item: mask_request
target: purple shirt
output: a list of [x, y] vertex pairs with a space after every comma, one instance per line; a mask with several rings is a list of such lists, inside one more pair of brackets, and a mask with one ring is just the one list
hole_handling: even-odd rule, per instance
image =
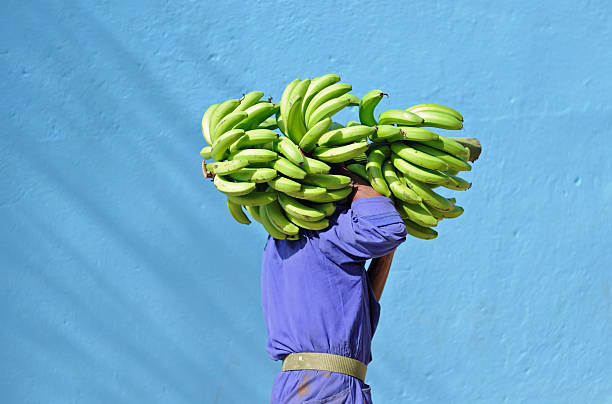
[[[291, 352], [321, 352], [347, 356], [369, 364], [371, 360], [371, 341], [377, 325], [381, 308], [373, 293], [365, 269], [365, 260], [386, 255], [405, 240], [406, 229], [391, 200], [385, 196], [357, 199], [351, 206], [339, 205], [336, 212], [330, 218], [330, 226], [324, 231], [305, 231], [298, 241], [279, 240], [269, 237], [262, 259], [262, 307], [268, 333], [267, 350], [272, 360], [280, 360]], [[325, 372], [327, 389], [321, 387], [321, 371], [291, 371], [280, 373], [275, 382], [272, 402], [291, 402], [288, 397], [304, 400], [311, 396], [318, 398], [327, 397], [336, 389], [339, 394], [346, 390], [351, 394], [357, 394], [369, 387], [356, 379], [341, 374]], [[300, 390], [301, 382], [307, 382], [309, 388]], [[300, 395], [306, 389], [308, 394]]]

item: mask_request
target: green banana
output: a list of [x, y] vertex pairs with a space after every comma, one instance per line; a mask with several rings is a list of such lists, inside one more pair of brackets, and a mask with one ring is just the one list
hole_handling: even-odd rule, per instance
[[264, 93], [260, 91], [254, 91], [244, 95], [240, 100], [240, 103], [236, 109], [236, 111], [244, 111], [250, 107], [254, 105], [263, 97]]
[[375, 132], [375, 127], [373, 127], [362, 125], [357, 126], [347, 127], [333, 131], [330, 131], [321, 136], [318, 142], [319, 146], [333, 146], [344, 145], [350, 143], [362, 141]]
[[323, 203], [336, 202], [345, 199], [349, 195], [350, 195], [353, 190], [352, 186], [348, 186], [348, 187], [340, 189], [332, 190], [328, 190], [327, 192], [320, 195], [310, 196], [308, 200], [312, 202]]
[[230, 146], [229, 149], [230, 153], [233, 153], [237, 150], [259, 145], [274, 141], [278, 139], [279, 135], [275, 132], [271, 130], [265, 129], [256, 129], [245, 132], [245, 135], [241, 137]]
[[238, 150], [237, 152], [230, 154], [229, 159], [234, 160], [246, 160], [250, 163], [257, 162], [265, 162], [272, 161], [278, 158], [278, 154], [274, 151], [263, 149], [252, 149], [248, 149]]
[[279, 153], [285, 156], [288, 160], [297, 165], [301, 165], [304, 161], [304, 156], [296, 144], [288, 137], [280, 137], [274, 144], [274, 150]]
[[424, 227], [408, 219], [403, 219], [408, 234], [418, 238], [426, 240], [435, 239], [438, 234], [435, 230], [428, 227]]
[[397, 198], [403, 201], [410, 203], [418, 203], [422, 201], [421, 197], [414, 192], [414, 191], [407, 187], [403, 181], [401, 181], [392, 165], [389, 161], [385, 161], [382, 167], [382, 173], [387, 184], [392, 194]]
[[243, 169], [248, 165], [248, 161], [240, 160], [229, 160], [231, 161], [215, 162], [206, 164], [206, 171], [212, 172], [216, 175], [226, 175], [234, 173], [239, 171]]
[[[319, 92], [312, 98], [307, 107], [305, 112], [303, 112], [304, 118], [306, 123], [308, 123], [313, 113], [323, 105], [331, 100], [339, 97], [347, 93], [352, 90], [352, 85], [345, 83], [336, 83], [326, 87]], [[350, 99], [347, 98], [347, 106], [349, 102], [350, 104]], [[307, 128], [311, 127], [311, 125], [307, 125]]]
[[256, 128], [257, 129], [266, 129], [273, 130], [278, 128], [277, 118], [275, 116], [271, 116], [259, 124]]
[[256, 103], [256, 104], [246, 109], [247, 117], [237, 124], [234, 128], [241, 129], [247, 131], [255, 128], [274, 114], [279, 109], [279, 105], [277, 104], [265, 101], [265, 102]]
[[280, 129], [286, 136], [287, 132], [286, 129], [286, 125], [288, 117], [290, 98], [293, 90], [301, 80], [298, 78], [290, 82], [285, 88], [282, 94], [280, 104], [280, 120], [277, 115], [277, 121]]
[[437, 218], [439, 220], [441, 220], [445, 218], [455, 218], [459, 216], [463, 213], [464, 209], [458, 205], [454, 205], [452, 210], [448, 211], [445, 211], [439, 210], [431, 206], [428, 206], [429, 211], [431, 212], [433, 216]]
[[259, 211], [258, 206], [250, 205], [249, 205], [244, 206], [244, 207], [252, 218], [258, 222], [261, 223], [261, 218], [259, 214]]
[[374, 110], [385, 94], [380, 90], [375, 89], [368, 92], [364, 96], [361, 100], [359, 107], [359, 116], [360, 122], [364, 125], [373, 126], [378, 125], [374, 115]]
[[287, 235], [276, 228], [272, 223], [269, 217], [268, 206], [270, 205], [264, 205], [259, 207], [259, 213], [261, 220], [261, 222], [265, 229], [273, 238], [278, 239], [286, 239]]
[[331, 169], [331, 167], [325, 163], [321, 161], [305, 156], [305, 160], [301, 167], [306, 173], [311, 174], [328, 174]]
[[212, 148], [211, 146], [206, 146], [201, 149], [200, 154], [203, 159], [206, 160], [211, 158], [211, 154]]
[[458, 142], [451, 138], [442, 135], [438, 135], [439, 139], [430, 141], [422, 141], [425, 145], [436, 148], [442, 150], [459, 158], [465, 161], [467, 161], [469, 157], [469, 150]]
[[463, 191], [468, 189], [471, 188], [471, 183], [459, 177], [451, 175], [448, 175], [449, 180], [448, 183], [443, 185], [444, 187], [455, 190]]
[[459, 120], [453, 116], [444, 112], [435, 111], [429, 110], [421, 110], [416, 114], [424, 120], [420, 125], [440, 128], [453, 130], [457, 130], [462, 129], [463, 125], [462, 121]]
[[438, 171], [431, 170], [411, 164], [394, 153], [392, 153], [390, 159], [394, 166], [407, 177], [429, 184], [434, 184], [441, 185], [446, 184], [449, 180], [447, 175]]
[[256, 186], [255, 183], [247, 182], [232, 182], [225, 179], [224, 176], [216, 174], [214, 180], [214, 184], [217, 189], [227, 195], [238, 196], [245, 195], [254, 191]]
[[349, 127], [361, 125], [361, 123], [356, 121], [348, 121], [345, 127]]
[[349, 97], [349, 102], [348, 106], [359, 106], [361, 101], [361, 99], [355, 95], [353, 94], [347, 94], [348, 99]]
[[327, 130], [331, 131], [341, 129], [345, 127], [340, 123], [333, 121], [332, 122], [329, 129]]
[[343, 188], [349, 185], [351, 181], [351, 178], [343, 175], [323, 174], [308, 174], [301, 182], [309, 185], [316, 186], [328, 189], [338, 189]]
[[318, 231], [323, 230], [329, 226], [329, 220], [325, 218], [317, 221], [307, 221], [289, 213], [287, 213], [288, 219], [294, 224], [302, 228], [309, 230]]
[[390, 124], [394, 124], [406, 126], [414, 126], [423, 123], [423, 119], [417, 115], [410, 112], [398, 109], [390, 109], [383, 112], [379, 115], [378, 124], [381, 125]]
[[[237, 181], [260, 183], [264, 183], [272, 180], [277, 177], [277, 171], [272, 168], [254, 168], [246, 167], [238, 170], [230, 174], [231, 178]], [[244, 160], [230, 160], [230, 162], [243, 162], [248, 164], [248, 161]]]
[[297, 200], [288, 195], [282, 193], [278, 193], [278, 201], [281, 206], [286, 213], [305, 221], [318, 221], [325, 218], [325, 214], [322, 212], [314, 208], [301, 203]]
[[234, 203], [228, 199], [227, 202], [227, 206], [229, 211], [231, 215], [238, 223], [242, 224], [249, 225], [251, 222], [242, 209], [242, 206]]
[[356, 163], [352, 163], [354, 164], [348, 164], [346, 167], [348, 170], [359, 176], [366, 181], [370, 181], [369, 180], [367, 172], [365, 165]]
[[211, 146], [215, 143], [220, 134], [216, 133], [215, 129], [219, 123], [224, 117], [233, 112], [240, 102], [238, 99], [230, 99], [220, 104], [214, 111], [210, 119], [209, 134], [210, 134]]
[[415, 113], [422, 111], [433, 111], [442, 112], [450, 115], [456, 118], [457, 120], [462, 121], [464, 120], [462, 115], [454, 109], [438, 104], [418, 104], [407, 109], [407, 111]]
[[406, 144], [400, 142], [396, 142], [391, 145], [391, 150], [396, 154], [405, 160], [419, 166], [434, 170], [446, 170], [450, 167], [443, 161], [434, 156], [418, 150]]
[[377, 142], [393, 142], [405, 140], [425, 141], [438, 139], [438, 135], [424, 128], [395, 126], [391, 125], [378, 125], [375, 132], [370, 137], [371, 140]]
[[307, 172], [293, 163], [284, 157], [280, 157], [272, 164], [272, 168], [285, 175], [292, 178], [298, 179], [302, 179], [306, 177]]
[[310, 83], [310, 79], [305, 79], [296, 85], [291, 94], [288, 114], [285, 123], [288, 137], [297, 144], [299, 142], [306, 132], [306, 128], [304, 118], [302, 114], [302, 101]]
[[467, 162], [460, 159], [442, 150], [437, 149], [418, 142], [410, 142], [409, 145], [415, 149], [428, 154], [437, 158], [443, 161], [448, 165], [449, 169], [454, 170], [455, 174], [459, 171], [471, 171], [471, 165]]
[[286, 193], [288, 194], [298, 192], [302, 189], [302, 185], [294, 180], [284, 177], [276, 177], [267, 183], [274, 189], [280, 192]]
[[335, 204], [331, 202], [325, 203], [312, 203], [312, 202], [308, 205], [318, 210], [323, 212], [327, 218], [328, 217], [331, 216], [336, 210], [336, 206]]
[[313, 157], [325, 162], [332, 163], [340, 163], [351, 159], [365, 152], [368, 148], [368, 142], [359, 142], [342, 146], [332, 147], [316, 147], [312, 153]]
[[213, 146], [211, 154], [212, 158], [218, 161], [222, 160], [222, 159], [230, 145], [236, 141], [245, 134], [244, 130], [240, 129], [233, 129], [219, 136], [213, 144]]
[[444, 197], [438, 194], [434, 191], [426, 184], [420, 182], [410, 178], [405, 177], [404, 179], [409, 188], [413, 190], [417, 195], [419, 195], [425, 204], [434, 208], [441, 211], [451, 211], [455, 205], [451, 201]]
[[290, 192], [284, 192], [288, 195], [294, 198], [306, 200], [311, 200], [316, 199], [327, 192], [325, 188], [314, 186], [306, 185], [302, 184], [300, 191]]
[[368, 158], [366, 168], [369, 182], [374, 189], [381, 194], [388, 197], [391, 196], [391, 192], [386, 182], [382, 172], [382, 166], [385, 160], [389, 155], [389, 147], [387, 146], [373, 148], [368, 154]]
[[212, 145], [212, 140], [210, 132], [210, 127], [211, 129], [210, 123], [212, 115], [216, 109], [220, 104], [213, 104], [206, 110], [202, 118], [202, 122], [201, 123], [203, 136], [206, 141], [209, 145]]
[[309, 130], [317, 123], [325, 118], [330, 117], [344, 108], [350, 104], [350, 97], [345, 95], [332, 99], [320, 105], [317, 109], [312, 112], [307, 122], [306, 128]]
[[234, 127], [249, 115], [243, 111], [239, 111], [237, 112], [235, 111], [225, 116], [220, 122], [219, 122], [214, 131], [217, 137], [217, 140], [226, 132]]
[[436, 226], [439, 221], [434, 217], [431, 214], [422, 203], [414, 204], [395, 199], [395, 205], [402, 218], [406, 219], [406, 218], [420, 225], [425, 227], [429, 227]]
[[266, 192], [254, 191], [248, 194], [239, 196], [228, 196], [228, 199], [234, 203], [246, 206], [259, 206], [271, 203], [272, 202], [277, 199], [277, 192]]
[[302, 116], [304, 116], [306, 112], [307, 108], [313, 97], [314, 97], [321, 91], [325, 88], [339, 81], [340, 81], [340, 76], [336, 74], [327, 74], [312, 80], [303, 98], [302, 105]]
[[308, 153], [312, 151], [315, 147], [319, 139], [329, 128], [332, 122], [331, 118], [325, 118], [316, 124], [309, 130], [305, 134], [299, 142], [299, 146], [304, 152]]
[[287, 235], [297, 235], [299, 232], [299, 228], [294, 224], [289, 221], [286, 217], [283, 210], [277, 200], [273, 202], [264, 206], [269, 220], [274, 227], [281, 232]]

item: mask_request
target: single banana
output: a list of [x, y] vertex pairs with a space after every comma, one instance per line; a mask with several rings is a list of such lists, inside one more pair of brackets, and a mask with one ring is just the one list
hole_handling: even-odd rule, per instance
[[471, 165], [467, 162], [460, 159], [442, 150], [437, 149], [418, 142], [410, 142], [409, 145], [415, 149], [428, 154], [437, 158], [443, 161], [448, 165], [449, 169], [454, 170], [454, 175], [459, 171], [471, 171]]
[[259, 213], [261, 220], [261, 222], [265, 229], [273, 238], [278, 239], [286, 239], [287, 235], [282, 232], [275, 227], [272, 223], [269, 217], [268, 206], [270, 205], [264, 205], [259, 207]]
[[288, 137], [298, 145], [299, 142], [306, 132], [306, 128], [304, 118], [302, 112], [302, 101], [305, 94], [310, 83], [310, 79], [305, 79], [296, 85], [291, 94], [287, 119], [285, 122]]
[[434, 170], [446, 170], [450, 167], [443, 161], [434, 156], [432, 156], [424, 152], [418, 150], [406, 144], [400, 142], [396, 142], [391, 145], [391, 150], [396, 154], [405, 160], [419, 166]]
[[254, 191], [256, 186], [255, 183], [247, 182], [232, 182], [224, 178], [224, 176], [216, 174], [214, 180], [214, 184], [217, 189], [227, 195], [235, 196], [239, 196], [248, 194]]
[[387, 146], [373, 148], [368, 154], [368, 160], [366, 165], [366, 169], [369, 181], [374, 190], [387, 197], [391, 196], [391, 192], [386, 182], [382, 172], [382, 166], [384, 162], [389, 155], [389, 147]]
[[396, 168], [407, 177], [429, 184], [434, 184], [441, 185], [446, 184], [449, 180], [447, 175], [438, 171], [431, 170], [421, 167], [415, 165], [406, 161], [394, 153], [392, 153], [390, 159], [395, 168]]
[[315, 124], [324, 119], [332, 116], [350, 104], [350, 97], [344, 95], [339, 97], [332, 99], [320, 105], [317, 109], [313, 111], [308, 120], [306, 126], [308, 130], [312, 128]]
[[228, 199], [227, 202], [227, 206], [229, 211], [231, 215], [238, 223], [242, 224], [249, 225], [251, 222], [242, 209], [242, 206], [234, 203]]
[[414, 237], [426, 240], [435, 239], [438, 234], [435, 230], [428, 227], [424, 227], [408, 219], [404, 219], [404, 223], [408, 234], [412, 235]]
[[212, 172], [216, 175], [226, 175], [238, 172], [248, 165], [248, 161], [242, 160], [229, 160], [231, 161], [215, 162], [206, 164], [206, 171]]
[[286, 137], [280, 137], [274, 144], [274, 150], [279, 153], [285, 156], [288, 160], [297, 165], [301, 165], [304, 161], [304, 156], [298, 147], [290, 138]]
[[441, 211], [451, 211], [455, 205], [446, 198], [438, 194], [434, 191], [426, 184], [415, 180], [411, 178], [405, 177], [404, 179], [409, 188], [413, 190], [417, 195], [419, 195], [425, 204], [434, 208]]
[[314, 203], [310, 202], [309, 205], [314, 208], [324, 213], [326, 217], [328, 217], [334, 214], [336, 210], [336, 206], [335, 204], [331, 202], [325, 203]]
[[201, 122], [203, 136], [206, 141], [209, 145], [212, 145], [212, 140], [210, 132], [210, 123], [212, 115], [216, 109], [220, 104], [213, 104], [206, 110], [202, 118], [202, 124]]
[[438, 140], [422, 141], [422, 143], [428, 146], [436, 148], [442, 150], [459, 158], [465, 161], [467, 161], [469, 157], [469, 150], [458, 142], [451, 138], [442, 135], [438, 135]]
[[351, 178], [343, 175], [325, 174], [309, 174], [300, 182], [310, 185], [324, 188], [329, 189], [338, 189], [343, 188], [349, 185], [351, 181]]
[[215, 140], [217, 141], [214, 142], [211, 154], [212, 158], [218, 161], [221, 161], [230, 145], [236, 141], [245, 134], [244, 130], [240, 129], [233, 129], [229, 131], [224, 133]]
[[312, 127], [311, 129], [307, 131], [300, 141], [299, 146], [304, 152], [308, 153], [312, 151], [315, 147], [320, 138], [329, 128], [332, 122], [331, 118], [325, 118]]
[[259, 206], [271, 203], [272, 202], [277, 199], [277, 192], [266, 192], [254, 191], [248, 194], [240, 196], [228, 196], [228, 199], [234, 203], [246, 206]]
[[244, 95], [240, 100], [240, 104], [237, 106], [236, 111], [244, 111], [250, 107], [254, 105], [263, 97], [264, 93], [260, 91], [254, 91]]
[[345, 126], [338, 122], [332, 121], [332, 122], [329, 129], [327, 130], [331, 131], [341, 129]]
[[215, 129], [219, 123], [224, 117], [233, 112], [240, 102], [238, 99], [230, 99], [220, 104], [214, 111], [210, 119], [210, 126], [209, 126], [211, 145], [215, 143], [220, 134], [215, 133]]
[[272, 164], [272, 168], [285, 175], [292, 178], [299, 179], [304, 179], [308, 173], [284, 157], [280, 157]]
[[203, 159], [206, 160], [211, 158], [211, 154], [212, 148], [211, 146], [206, 146], [201, 149], [200, 154]]
[[320, 195], [310, 196], [308, 200], [312, 202], [323, 203], [335, 202], [340, 201], [346, 198], [353, 191], [353, 187], [349, 186], [341, 189], [332, 190], [328, 190], [327, 192]]
[[252, 218], [258, 222], [261, 223], [261, 218], [259, 214], [259, 206], [249, 205], [244, 206], [244, 207]]
[[313, 208], [302, 203], [288, 195], [282, 193], [278, 193], [278, 201], [281, 206], [286, 213], [305, 221], [318, 221], [325, 218], [325, 214], [317, 209]]
[[368, 92], [364, 96], [361, 100], [359, 107], [359, 117], [361, 124], [371, 126], [378, 125], [374, 115], [374, 110], [385, 94], [380, 90], [375, 89]]
[[444, 187], [455, 190], [463, 191], [468, 189], [471, 188], [471, 183], [459, 177], [451, 175], [448, 175], [449, 179], [448, 183], [443, 185]]
[[305, 160], [301, 167], [306, 173], [311, 174], [328, 174], [331, 169], [331, 167], [325, 163], [321, 161], [305, 156]]
[[274, 151], [263, 149], [247, 149], [239, 150], [231, 155], [230, 153], [229, 160], [246, 160], [250, 163], [257, 162], [265, 162], [272, 161], [278, 158], [278, 154]]
[[272, 103], [267, 101], [258, 103], [246, 109], [247, 117], [237, 124], [234, 128], [240, 129], [244, 129], [246, 131], [254, 129], [259, 125], [277, 112], [279, 108], [279, 104]]
[[347, 161], [365, 152], [368, 148], [368, 142], [359, 142], [342, 146], [332, 147], [319, 147], [315, 148], [312, 154], [314, 158], [315, 158], [328, 163], [338, 163]]
[[454, 117], [460, 121], [464, 120], [462, 115], [454, 109], [438, 104], [418, 104], [407, 109], [407, 111], [414, 112], [412, 113], [417, 113], [421, 111], [433, 111], [442, 112], [450, 115]]
[[337, 146], [362, 141], [375, 132], [375, 127], [373, 127], [362, 125], [357, 126], [347, 127], [333, 131], [330, 131], [321, 136], [318, 142], [319, 146]]
[[348, 164], [346, 167], [347, 169], [355, 174], [356, 174], [366, 181], [370, 182], [369, 181], [369, 180], [367, 172], [365, 165], [356, 163], [352, 163], [354, 164]]
[[288, 195], [294, 198], [299, 199], [317, 201], [319, 197], [327, 192], [325, 188], [314, 186], [306, 185], [302, 184], [300, 191], [290, 192], [284, 192]]
[[425, 141], [438, 139], [438, 135], [424, 128], [395, 126], [391, 125], [378, 125], [375, 132], [370, 137], [371, 140], [377, 142], [393, 142], [406, 140]]
[[271, 116], [259, 124], [256, 128], [257, 129], [266, 129], [273, 130], [278, 128], [277, 118], [275, 116]]
[[410, 203], [418, 203], [422, 201], [421, 197], [412, 190], [406, 186], [404, 182], [400, 180], [393, 166], [389, 161], [385, 161], [382, 167], [382, 172], [385, 180], [392, 194], [397, 198], [403, 201]]
[[301, 184], [291, 179], [284, 177], [279, 176], [269, 181], [268, 184], [274, 189], [281, 192], [288, 194], [299, 192], [302, 188]]
[[285, 134], [287, 134], [286, 127], [289, 109], [289, 105], [291, 94], [293, 90], [301, 80], [297, 78], [290, 82], [285, 88], [282, 94], [280, 104], [280, 120], [277, 115], [277, 121], [279, 125], [279, 129]]
[[[303, 114], [306, 123], [308, 123], [313, 113], [328, 101], [338, 98], [352, 90], [352, 85], [345, 83], [335, 83], [323, 89], [314, 96], [309, 103], [306, 110]], [[347, 106], [349, 102], [350, 104], [350, 99], [347, 98]], [[307, 129], [313, 126], [311, 125], [307, 125]]]
[[[254, 168], [246, 167], [238, 170], [230, 174], [231, 178], [237, 181], [260, 183], [264, 183], [272, 180], [277, 177], [277, 171], [272, 168]], [[248, 164], [248, 161], [244, 160], [230, 160], [230, 162], [239, 162]]]
[[354, 106], [359, 106], [360, 104], [361, 99], [355, 95], [353, 94], [347, 94], [347, 96], [349, 99], [349, 106], [353, 107]]
[[348, 121], [346, 125], [346, 127], [349, 127], [361, 125], [361, 123], [356, 121]]
[[433, 216], [437, 218], [439, 220], [441, 220], [445, 218], [455, 218], [459, 216], [463, 213], [464, 209], [458, 205], [454, 205], [452, 210], [448, 211], [445, 211], [439, 210], [431, 206], [428, 206], [429, 211], [431, 212]]
[[395, 205], [402, 218], [406, 219], [406, 218], [422, 226], [427, 227], [432, 227], [437, 225], [438, 221], [435, 217], [434, 218], [431, 214], [422, 203], [414, 204], [395, 199]]
[[394, 124], [406, 126], [414, 126], [423, 123], [423, 119], [417, 115], [410, 112], [398, 109], [390, 109], [379, 114], [378, 125]]
[[251, 147], [256, 146], [277, 140], [279, 136], [276, 132], [266, 129], [256, 129], [245, 132], [245, 135], [241, 137], [230, 146], [229, 149], [230, 153], [233, 153], [238, 150]]
[[304, 96], [302, 103], [302, 116], [304, 116], [306, 112], [307, 108], [313, 97], [314, 97], [321, 91], [325, 88], [339, 81], [340, 81], [340, 76], [336, 74], [327, 74], [312, 80]]
[[323, 230], [329, 226], [329, 220], [325, 218], [318, 221], [307, 221], [289, 213], [287, 213], [288, 219], [294, 224], [302, 228], [309, 230], [318, 231]]
[[239, 111], [237, 112], [235, 111], [225, 116], [220, 122], [219, 122], [214, 131], [218, 140], [221, 136], [229, 130], [233, 128], [244, 119], [249, 115], [243, 111]]
[[287, 235], [297, 235], [299, 232], [299, 228], [294, 224], [287, 219], [283, 210], [279, 204], [277, 200], [273, 202], [264, 206], [266, 210], [267, 216], [272, 225], [278, 230], [283, 233]]
[[435, 111], [429, 110], [421, 110], [416, 114], [424, 120], [420, 125], [440, 128], [453, 130], [457, 130], [462, 129], [463, 125], [462, 121], [459, 120], [453, 116], [444, 112]]
[[365, 165], [367, 162], [367, 157], [366, 153], [363, 153], [363, 154], [356, 156], [352, 159], [352, 161], [357, 163]]

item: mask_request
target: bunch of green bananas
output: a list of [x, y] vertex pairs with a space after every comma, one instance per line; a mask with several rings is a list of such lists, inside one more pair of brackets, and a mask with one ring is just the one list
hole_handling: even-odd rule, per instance
[[[437, 232], [430, 228], [443, 218], [458, 217], [464, 210], [448, 199], [431, 190], [437, 186], [460, 190], [468, 189], [470, 184], [455, 175], [462, 170], [470, 170], [468, 149], [452, 139], [434, 133], [421, 126], [430, 126], [448, 129], [461, 129], [463, 117], [454, 110], [437, 104], [422, 104], [404, 110], [389, 110], [381, 113], [377, 122], [373, 111], [384, 94], [379, 90], [370, 91], [361, 99], [349, 93], [353, 86], [341, 82], [338, 74], [329, 74], [312, 79], [296, 79], [286, 86], [279, 104], [261, 100], [263, 93], [258, 91], [208, 107], [202, 119], [202, 133], [208, 145], [201, 150], [204, 175], [214, 177], [214, 185], [227, 196], [227, 205], [232, 217], [242, 224], [251, 224], [242, 207], [276, 239], [298, 239], [300, 229], [321, 230], [329, 226], [328, 217], [336, 211], [335, 203], [346, 198], [352, 191], [351, 180], [349, 176], [330, 174], [331, 164], [344, 163], [349, 170], [367, 179], [378, 192], [393, 199], [411, 235], [425, 239], [436, 238]], [[344, 108], [358, 105], [360, 122], [352, 121], [345, 126], [332, 121], [332, 116]], [[209, 158], [216, 162], [206, 163]]]

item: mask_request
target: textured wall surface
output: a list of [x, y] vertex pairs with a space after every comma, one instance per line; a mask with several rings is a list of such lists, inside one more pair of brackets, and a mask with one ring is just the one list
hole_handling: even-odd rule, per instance
[[612, 5], [605, 1], [467, 2], [436, 1], [345, 3], [283, 1], [275, 3], [159, 1], [19, 1], [0, 4], [0, 122], [0, 264], [2, 276], [0, 291], [0, 394], [3, 403], [266, 403], [279, 365], [265, 354], [265, 329], [259, 304], [260, 254], [266, 238], [262, 228], [238, 226], [226, 211], [223, 196], [201, 176], [199, 150], [204, 145], [199, 126], [204, 107], [258, 88], [278, 100], [287, 81], [336, 71], [360, 96], [377, 87], [391, 94], [378, 108], [399, 108], [427, 101], [453, 106], [465, 115], [464, 136], [480, 138], [485, 151], [467, 176], [474, 187], [456, 197], [467, 212], [458, 219], [441, 223], [439, 239], [428, 242], [411, 238], [398, 250], [382, 300], [382, 312], [367, 380], [376, 403], [612, 403], [612, 162], [612, 63], [611, 50]]

